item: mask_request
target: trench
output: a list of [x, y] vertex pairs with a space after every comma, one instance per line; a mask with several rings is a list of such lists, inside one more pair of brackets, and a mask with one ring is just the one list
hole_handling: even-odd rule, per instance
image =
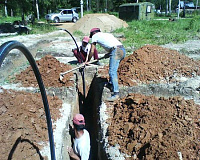
[[92, 81], [87, 95], [83, 104], [83, 106], [80, 106], [80, 113], [82, 113], [85, 117], [86, 123], [86, 127], [88, 130], [90, 134], [91, 142], [91, 152], [92, 158], [90, 159], [99, 160], [97, 159], [102, 159], [106, 160], [106, 157], [101, 149], [99, 145], [100, 141], [99, 137], [101, 132], [100, 133], [99, 118], [99, 111], [100, 113], [99, 106], [101, 105], [102, 99], [103, 90], [106, 79], [100, 78], [95, 75]]
[[[102, 109], [102, 105], [104, 105], [104, 98], [110, 95], [110, 93], [104, 86], [105, 82], [107, 82], [107, 79], [100, 77], [95, 74], [89, 86], [88, 92], [83, 104], [79, 102], [79, 108], [80, 112], [85, 116], [86, 122], [86, 127], [90, 133], [91, 143], [92, 159], [97, 160], [101, 160], [114, 159], [108, 154], [111, 154], [107, 150], [107, 143], [105, 139], [105, 133], [106, 128], [102, 122], [102, 114], [105, 110]], [[193, 99], [196, 104], [200, 104], [199, 94], [196, 90], [200, 80], [200, 76], [193, 78], [188, 78], [188, 79], [178, 83], [164, 84], [145, 84], [136, 86], [128, 87], [120, 87], [120, 97], [124, 97], [131, 93], [137, 93], [147, 95], [154, 95], [158, 97], [165, 97], [182, 96], [186, 99]], [[139, 156], [145, 154], [142, 148]], [[79, 95], [79, 99], [81, 99], [83, 95]], [[193, 82], [194, 86], [191, 86], [191, 82]], [[123, 155], [122, 153], [121, 158], [124, 159]], [[86, 72], [86, 78], [88, 76]]]

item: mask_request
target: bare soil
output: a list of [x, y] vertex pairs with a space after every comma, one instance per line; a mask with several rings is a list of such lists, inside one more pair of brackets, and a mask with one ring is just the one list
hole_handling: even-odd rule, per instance
[[[200, 106], [195, 104], [193, 100], [185, 100], [180, 97], [163, 98], [163, 97], [146, 96], [137, 94], [131, 94], [115, 102], [108, 104], [108, 108], [110, 116], [109, 122], [110, 124], [108, 131], [110, 146], [120, 144], [120, 151], [132, 157], [132, 160], [135, 154], [137, 159], [178, 159], [177, 152], [181, 152], [184, 159], [198, 159], [200, 130], [200, 125], [198, 119]], [[14, 159], [38, 159], [42, 157], [39, 151], [43, 146], [42, 142], [48, 142], [47, 128], [43, 106], [40, 94], [35, 93], [19, 92], [8, 90], [0, 89], [0, 129], [1, 133], [0, 138], [0, 159], [4, 160], [10, 157]], [[131, 86], [141, 83], [168, 83], [176, 81], [176, 77], [181, 76], [190, 77], [200, 75], [200, 63], [181, 54], [176, 51], [153, 45], [147, 45], [135, 51], [131, 55], [126, 57], [121, 63], [118, 72], [120, 85]], [[58, 61], [52, 56], [48, 55], [37, 62], [45, 86], [52, 87], [73, 86], [72, 74], [68, 74], [65, 78], [64, 83], [59, 80], [59, 73], [71, 69], [71, 66], [63, 64]], [[31, 68], [29, 67], [16, 76], [14, 83], [20, 83], [24, 86], [28, 86], [37, 87], [37, 83], [35, 77]], [[59, 116], [59, 109], [63, 102], [55, 96], [53, 97], [48, 96], [52, 118], [55, 121]], [[108, 73], [108, 66], [107, 65], [102, 72]], [[109, 105], [114, 106], [114, 110], [110, 110]]]
[[[137, 159], [145, 159], [149, 160], [162, 159], [179, 159], [177, 152], [181, 152], [183, 159], [197, 160], [199, 155], [198, 151], [199, 143], [198, 139], [199, 137], [199, 123], [198, 118], [200, 113], [199, 110], [200, 106], [195, 104], [193, 100], [189, 100], [187, 101], [180, 97], [164, 98], [160, 97], [160, 98], [152, 96], [146, 96], [138, 94], [131, 94], [126, 97], [114, 103], [114, 109], [111, 113], [110, 119], [111, 123], [108, 129], [109, 144], [114, 146], [119, 143], [120, 147], [120, 151], [132, 157], [136, 154]], [[131, 160], [134, 158], [126, 158]]]
[[[73, 74], [74, 73], [70, 72], [66, 75], [63, 77], [62, 82], [60, 78], [60, 73], [71, 70], [72, 69], [71, 65], [63, 64], [65, 63], [60, 63], [57, 59], [50, 55], [47, 55], [41, 59], [37, 61], [36, 60], [37, 65], [42, 77], [44, 85], [47, 87], [60, 87], [65, 86], [67, 87], [72, 86], [74, 85]], [[16, 83], [23, 83], [21, 84], [25, 87], [29, 87], [31, 86], [33, 87], [37, 87], [38, 85], [38, 84], [31, 66], [25, 70], [20, 73], [21, 74], [16, 75], [16, 77], [14, 81]]]
[[[44, 107], [42, 102], [41, 93], [36, 93], [18, 92], [11, 90], [1, 90], [0, 97], [0, 132], [1, 130], [0, 139], [0, 144], [1, 148], [0, 153], [0, 159], [3, 160], [9, 159], [18, 160], [20, 159], [35, 160], [41, 159], [42, 155], [41, 156], [40, 151], [43, 147], [48, 141], [48, 136], [46, 120], [46, 116], [44, 111]], [[50, 108], [51, 116], [53, 121], [57, 120], [60, 116], [60, 113], [58, 112], [62, 105], [62, 100], [55, 96], [54, 97], [48, 96], [49, 108]]]
[[127, 86], [131, 86], [136, 85], [140, 83], [159, 83], [161, 82], [168, 83], [176, 81], [177, 76], [178, 77], [190, 77], [200, 75], [200, 61], [192, 59], [174, 50], [169, 49], [162, 47], [154, 45], [147, 45], [135, 51], [129, 56], [125, 57], [125, 58], [120, 64], [118, 72], [119, 76], [119, 80], [120, 84]]

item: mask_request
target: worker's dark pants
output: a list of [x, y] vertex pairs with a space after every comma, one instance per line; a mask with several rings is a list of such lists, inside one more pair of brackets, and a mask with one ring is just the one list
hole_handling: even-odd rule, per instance
[[115, 92], [119, 92], [118, 79], [117, 71], [119, 66], [119, 62], [120, 63], [122, 59], [124, 59], [126, 52], [124, 47], [122, 46], [118, 46], [120, 47], [113, 48], [110, 54], [109, 69], [109, 76], [110, 80], [109, 80], [110, 82], [113, 86], [113, 91]]
[[[87, 53], [82, 50], [81, 50], [79, 54], [77, 51], [77, 49], [74, 49], [73, 52], [75, 57], [77, 58], [79, 64], [80, 63], [85, 62], [86, 61]], [[93, 56], [95, 61], [96, 58], [97, 60], [98, 58], [98, 53], [96, 49], [95, 48]]]

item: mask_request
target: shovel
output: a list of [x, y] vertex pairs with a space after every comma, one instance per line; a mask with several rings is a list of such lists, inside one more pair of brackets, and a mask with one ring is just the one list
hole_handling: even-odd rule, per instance
[[[85, 66], [85, 64], [81, 64], [81, 65], [77, 67], [72, 69], [65, 72], [60, 73], [60, 78], [59, 78], [61, 82], [63, 79], [65, 74], [66, 75], [68, 73], [83, 67]], [[91, 64], [105, 58], [108, 58], [108, 56], [106, 53], [104, 56], [95, 60], [91, 61], [90, 61], [86, 64]]]

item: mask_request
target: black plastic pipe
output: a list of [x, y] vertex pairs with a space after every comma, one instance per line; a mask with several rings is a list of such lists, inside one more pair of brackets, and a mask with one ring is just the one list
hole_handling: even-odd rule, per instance
[[[76, 46], [78, 53], [80, 53], [80, 51], [76, 41], [72, 34], [67, 30], [65, 29], [60, 29], [66, 32], [70, 35], [74, 42]], [[81, 58], [82, 62], [84, 61], [82, 60]]]
[[[82, 68], [78, 71], [81, 73], [83, 84], [83, 89], [84, 101], [85, 99], [85, 95], [86, 97], [85, 92], [85, 79], [84, 72], [84, 68]], [[79, 48], [75, 39], [69, 31], [65, 29], [60, 29], [68, 33], [71, 37], [75, 43], [78, 53], [80, 54], [80, 52]], [[82, 56], [80, 56], [81, 58], [81, 62], [83, 62]]]
[[26, 47], [21, 43], [17, 41], [8, 41], [0, 46], [0, 68], [3, 62], [3, 61], [9, 52], [13, 49], [17, 49], [21, 51], [25, 56], [28, 60], [33, 70], [39, 86], [42, 97], [44, 107], [46, 116], [48, 131], [50, 146], [51, 158], [52, 160], [56, 160], [55, 153], [54, 141], [53, 134], [52, 123], [51, 118], [48, 101], [47, 98], [45, 88], [43, 84], [42, 78], [36, 63], [32, 55]]

